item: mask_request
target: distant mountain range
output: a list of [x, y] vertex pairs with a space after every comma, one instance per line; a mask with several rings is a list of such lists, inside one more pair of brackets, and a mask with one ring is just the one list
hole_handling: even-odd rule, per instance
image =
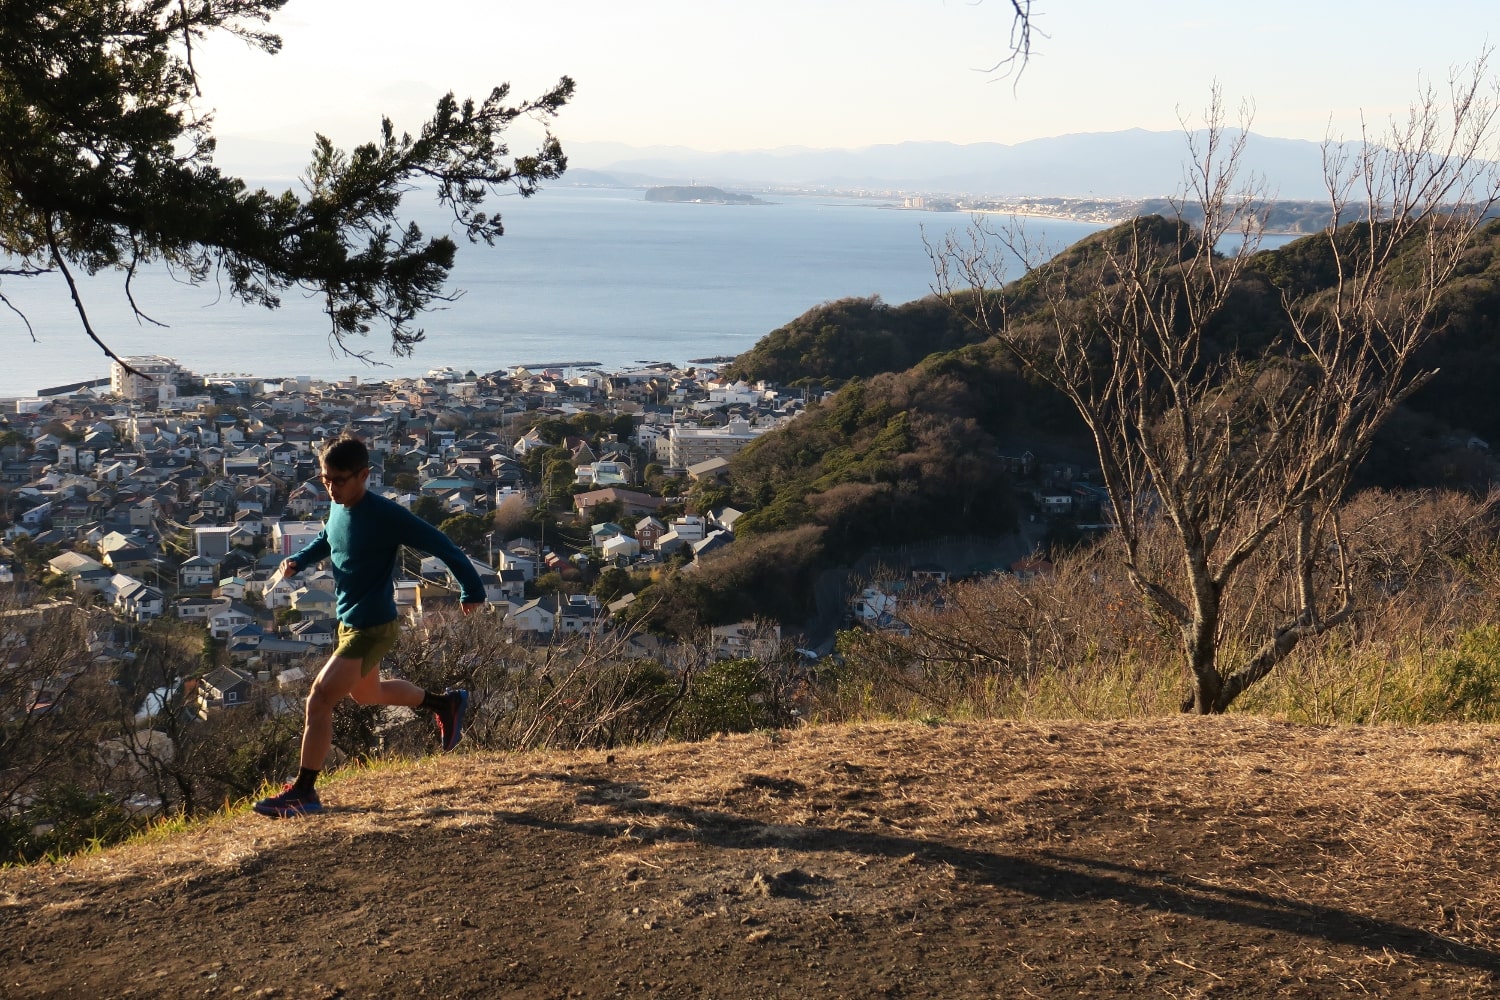
[[[698, 183], [731, 189], [857, 191], [981, 197], [1055, 196], [1127, 199], [1170, 195], [1181, 188], [1190, 151], [1183, 132], [1128, 131], [1074, 134], [1013, 144], [912, 142], [847, 149], [783, 148], [757, 151], [705, 152], [683, 147], [634, 147], [617, 143], [563, 142], [570, 161], [566, 183], [637, 187]], [[1291, 200], [1323, 199], [1321, 145], [1314, 142], [1266, 137], [1250, 134], [1243, 166], [1266, 180], [1272, 198]], [[299, 175], [308, 159], [306, 149], [296, 144], [222, 136], [219, 161], [242, 176], [285, 180]]]

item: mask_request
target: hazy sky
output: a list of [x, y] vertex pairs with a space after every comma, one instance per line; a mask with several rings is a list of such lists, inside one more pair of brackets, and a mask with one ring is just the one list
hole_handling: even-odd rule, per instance
[[1356, 129], [1360, 109], [1378, 118], [1407, 106], [1423, 73], [1442, 87], [1452, 66], [1476, 59], [1499, 20], [1493, 0], [1433, 0], [1423, 5], [1376, 0], [1262, 0], [1253, 4], [1215, 0], [1035, 0], [1039, 31], [1032, 60], [1017, 84], [978, 71], [1005, 55], [1012, 20], [1007, 0], [759, 0], [753, 3], [576, 0], [547, 3], [493, 0], [293, 0], [273, 24], [286, 43], [275, 58], [222, 41], [195, 55], [204, 78], [205, 104], [217, 109], [220, 133], [309, 143], [315, 130], [346, 144], [372, 137], [381, 113], [412, 129], [443, 91], [479, 96], [508, 80], [516, 95], [534, 95], [566, 73], [578, 82], [578, 95], [556, 124], [562, 139], [677, 145], [707, 150], [861, 146], [910, 140], [1013, 142], [1080, 131], [1177, 128], [1179, 109], [1197, 112], [1216, 79], [1232, 104], [1246, 97], [1255, 103], [1254, 131], [1273, 136], [1322, 139], [1331, 119], [1345, 135]]

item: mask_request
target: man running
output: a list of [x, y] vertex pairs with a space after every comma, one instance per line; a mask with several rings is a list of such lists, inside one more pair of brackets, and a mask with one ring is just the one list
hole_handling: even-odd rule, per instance
[[438, 694], [401, 679], [381, 679], [378, 667], [383, 656], [393, 648], [400, 633], [393, 578], [400, 547], [406, 545], [443, 560], [460, 583], [462, 608], [466, 615], [484, 603], [483, 585], [469, 558], [439, 530], [387, 498], [367, 491], [369, 452], [361, 440], [345, 436], [327, 445], [320, 456], [321, 478], [332, 502], [325, 528], [310, 544], [284, 561], [280, 571], [290, 576], [329, 557], [334, 577], [338, 626], [338, 645], [314, 681], [307, 698], [299, 775], [282, 793], [256, 802], [254, 811], [278, 819], [320, 811], [323, 807], [314, 786], [332, 744], [332, 718], [335, 705], [348, 695], [361, 705], [402, 705], [427, 709], [436, 716], [444, 751], [451, 751], [460, 741], [469, 692], [456, 688]]

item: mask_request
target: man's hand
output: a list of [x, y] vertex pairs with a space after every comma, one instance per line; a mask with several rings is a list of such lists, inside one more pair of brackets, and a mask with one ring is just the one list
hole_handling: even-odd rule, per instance
[[298, 568], [294, 559], [287, 557], [280, 565], [268, 582], [267, 589], [273, 588], [289, 577], [294, 575], [298, 572]]

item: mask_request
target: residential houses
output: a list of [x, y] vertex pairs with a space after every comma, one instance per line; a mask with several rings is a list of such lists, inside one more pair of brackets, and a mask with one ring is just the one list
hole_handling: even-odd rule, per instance
[[[370, 488], [397, 495], [385, 482], [403, 476], [402, 494], [438, 498], [449, 512], [486, 514], [510, 496], [533, 489], [521, 460], [534, 448], [550, 447], [535, 425], [589, 411], [634, 417], [631, 432], [565, 440], [578, 484], [573, 508], [587, 525], [601, 503], [633, 529], [612, 524], [588, 535], [590, 550], [598, 561], [627, 564], [687, 545], [699, 556], [730, 540], [736, 511], [690, 516], [639, 486], [641, 470], [652, 461], [704, 477], [720, 476], [733, 453], [796, 413], [802, 393], [773, 386], [724, 383], [702, 368], [689, 375], [664, 364], [621, 373], [510, 370], [482, 373], [437, 369], [420, 378], [330, 382], [299, 377], [195, 376], [169, 358], [125, 359], [149, 380], [114, 365], [109, 391], [80, 390], [0, 409], [0, 423], [21, 433], [24, 443], [0, 449], [0, 478], [10, 490], [5, 534], [63, 547], [47, 568], [81, 598], [97, 602], [133, 625], [166, 615], [202, 628], [228, 651], [233, 667], [216, 668], [196, 687], [200, 716], [257, 702], [259, 685], [312, 674], [336, 638], [331, 578], [319, 567], [271, 585], [271, 573], [282, 558], [305, 547], [321, 530], [330, 500], [316, 477], [318, 452], [324, 443], [350, 430], [365, 437], [375, 458]], [[610, 611], [589, 595], [534, 595], [535, 579], [547, 564], [569, 571], [588, 558], [553, 537], [511, 544], [496, 536], [474, 557], [500, 625], [534, 642], [591, 633], [607, 627]], [[422, 566], [422, 580], [402, 580], [397, 587], [401, 613], [417, 618], [450, 584], [444, 567]]]
[[240, 708], [251, 702], [252, 679], [245, 674], [227, 667], [218, 667], [200, 680], [197, 688], [198, 696], [197, 710], [199, 717], [206, 722], [214, 710]]
[[748, 622], [742, 622], [729, 625], [711, 628], [711, 641], [715, 659], [743, 659], [747, 658], [774, 659], [780, 651], [781, 631], [779, 626]]

